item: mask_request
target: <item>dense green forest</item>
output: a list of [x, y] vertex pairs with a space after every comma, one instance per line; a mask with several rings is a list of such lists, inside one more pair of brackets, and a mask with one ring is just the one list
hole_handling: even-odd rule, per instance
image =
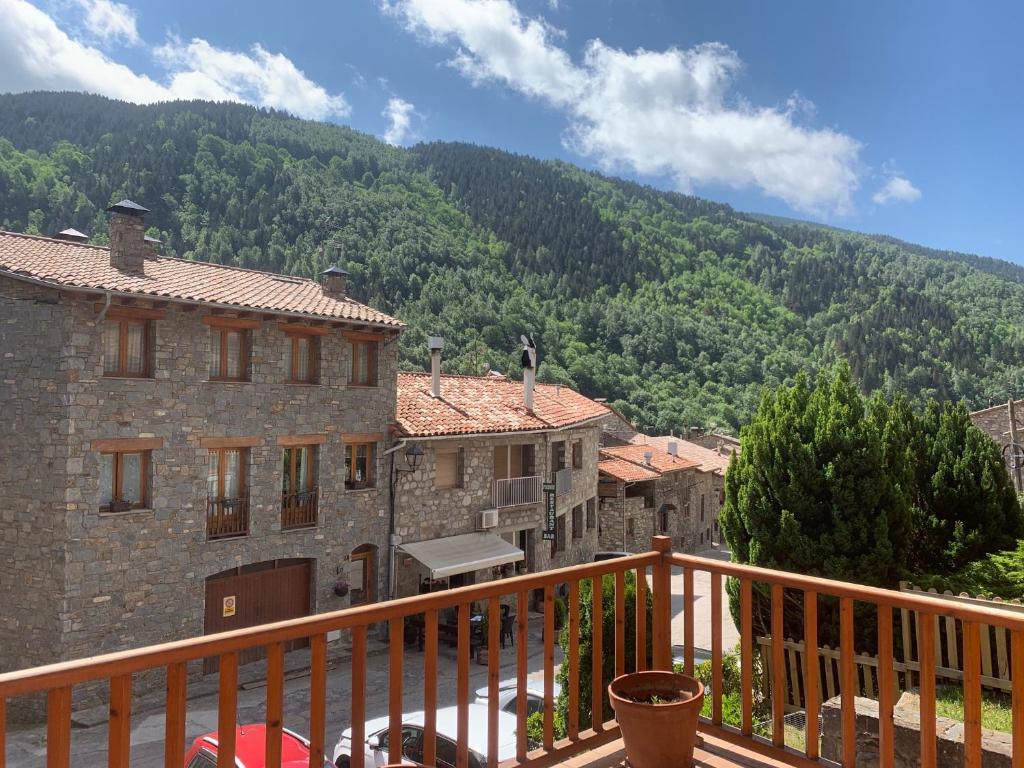
[[754, 412], [762, 385], [776, 385], [845, 357], [864, 390], [905, 391], [912, 401], [963, 399], [973, 408], [1019, 394], [1024, 375], [1024, 269], [995, 260], [928, 249], [893, 240], [787, 220], [741, 214], [724, 205], [492, 149], [462, 144], [425, 144], [404, 151], [342, 126], [294, 119], [281, 113], [238, 105], [185, 102], [138, 106], [80, 94], [39, 93], [0, 96], [0, 228], [48, 234], [72, 225], [104, 242], [107, 204], [126, 196], [153, 209], [148, 220], [169, 254], [310, 275], [335, 262], [351, 270], [354, 294], [410, 323], [401, 345], [403, 367], [416, 368], [425, 364], [424, 333], [446, 336], [446, 371], [481, 372], [488, 366], [518, 376], [518, 337], [529, 330], [538, 338], [542, 379], [570, 384], [590, 395], [606, 397], [645, 428], [664, 430], [696, 425], [734, 429]]

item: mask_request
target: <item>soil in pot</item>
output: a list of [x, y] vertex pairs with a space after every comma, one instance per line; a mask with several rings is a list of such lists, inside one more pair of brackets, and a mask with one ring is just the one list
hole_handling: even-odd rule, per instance
[[608, 686], [609, 695], [621, 732], [629, 764], [633, 768], [688, 768], [692, 767], [698, 718], [704, 695], [704, 686], [693, 678], [672, 672], [648, 671], [619, 676]]

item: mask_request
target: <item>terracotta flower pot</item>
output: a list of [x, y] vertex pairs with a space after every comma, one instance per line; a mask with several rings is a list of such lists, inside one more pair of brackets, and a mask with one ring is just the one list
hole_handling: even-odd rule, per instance
[[[698, 719], [704, 696], [704, 685], [693, 678], [676, 673], [660, 671], [648, 671], [628, 674], [618, 677], [609, 684], [608, 692], [621, 733], [630, 768], [688, 768], [692, 767]], [[666, 703], [648, 703], [653, 695]]]

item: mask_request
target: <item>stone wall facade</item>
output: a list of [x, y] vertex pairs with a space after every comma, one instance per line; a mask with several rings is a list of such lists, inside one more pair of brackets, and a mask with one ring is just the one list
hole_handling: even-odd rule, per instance
[[[320, 384], [288, 384], [289, 341], [274, 320], [264, 320], [251, 332], [251, 381], [234, 383], [210, 381], [211, 332], [203, 322], [209, 311], [171, 304], [153, 324], [153, 378], [139, 379], [104, 377], [102, 333], [96, 305], [0, 277], [0, 348], [3, 352], [0, 403], [8, 428], [0, 459], [0, 488], [4, 497], [0, 554], [6, 570], [0, 589], [0, 671], [203, 634], [206, 578], [248, 564], [287, 558], [314, 559], [313, 611], [346, 608], [348, 599], [335, 597], [331, 587], [353, 549], [364, 544], [378, 546], [377, 577], [383, 576], [388, 524], [387, 472], [381, 456], [395, 409], [395, 343], [380, 344], [378, 387], [349, 387], [350, 347], [338, 329], [320, 338]], [[207, 454], [203, 438], [256, 436], [249, 453], [250, 533], [243, 537], [209, 541], [206, 534]], [[112, 514], [99, 512], [100, 455], [92, 441], [120, 438], [158, 438], [162, 444], [151, 453], [151, 490], [148, 508]], [[281, 530], [282, 449], [277, 439], [303, 435], [325, 436], [318, 450], [319, 520], [315, 528]], [[378, 434], [376, 488], [346, 492], [343, 482], [345, 433]]]
[[[1024, 491], [1024, 457], [1019, 457], [1015, 467], [1013, 451], [1004, 447], [1011, 443], [1011, 419], [1009, 402], [971, 413], [970, 417], [973, 423], [999, 445], [1004, 457], [1008, 472], [1018, 493]], [[1018, 443], [1024, 442], [1024, 400], [1018, 400], [1013, 402], [1013, 413]]]
[[[699, 517], [699, 499], [705, 483], [704, 474], [691, 469], [666, 473], [653, 480], [629, 484], [620, 481], [615, 484], [616, 495], [602, 497], [600, 508], [600, 549], [614, 551], [644, 552], [650, 549], [652, 535], [666, 535], [672, 538], [674, 548], [678, 551], [693, 552], [700, 548], [702, 527]], [[705, 500], [705, 519], [707, 519], [707, 500]]]
[[[543, 493], [537, 503], [499, 508], [497, 528], [487, 529], [520, 547], [520, 531], [528, 541], [527, 562], [534, 572], [589, 561], [597, 549], [597, 469], [600, 423], [592, 422], [581, 427], [526, 435], [494, 434], [421, 440], [425, 453], [422, 466], [415, 472], [397, 472], [395, 496], [396, 531], [402, 543], [411, 543], [478, 531], [479, 512], [492, 508], [492, 482], [495, 476], [495, 448], [531, 444], [534, 451], [534, 471], [546, 480], [551, 480], [551, 456], [555, 443], [565, 441], [566, 466], [572, 468], [572, 443], [581, 441], [582, 467], [572, 470], [572, 491], [557, 497], [557, 515], [565, 522], [565, 551], [554, 551], [551, 541], [544, 541], [545, 507]], [[461, 487], [442, 489], [436, 487], [438, 452], [464, 450], [464, 470]], [[396, 562], [397, 596], [415, 594], [427, 570], [410, 556], [399, 553]], [[582, 507], [582, 536], [573, 537], [572, 516], [575, 507]], [[593, 506], [593, 527], [587, 527], [587, 502]], [[489, 578], [486, 572], [477, 572], [477, 581]]]

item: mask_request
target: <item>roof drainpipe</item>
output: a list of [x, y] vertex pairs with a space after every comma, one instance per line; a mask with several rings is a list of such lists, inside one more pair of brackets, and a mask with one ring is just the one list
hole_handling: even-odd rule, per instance
[[105, 298], [104, 305], [97, 319], [97, 325], [103, 322], [110, 307], [111, 303], [111, 295], [108, 290], [105, 294]]
[[441, 399], [441, 355], [444, 345], [444, 341], [442, 337], [427, 336], [427, 344], [431, 358], [431, 396], [436, 399]]
[[534, 394], [536, 378], [537, 352], [532, 333], [530, 336], [522, 335], [523, 351], [521, 359], [523, 370], [524, 398], [524, 405], [527, 413], [533, 414], [534, 409]]

